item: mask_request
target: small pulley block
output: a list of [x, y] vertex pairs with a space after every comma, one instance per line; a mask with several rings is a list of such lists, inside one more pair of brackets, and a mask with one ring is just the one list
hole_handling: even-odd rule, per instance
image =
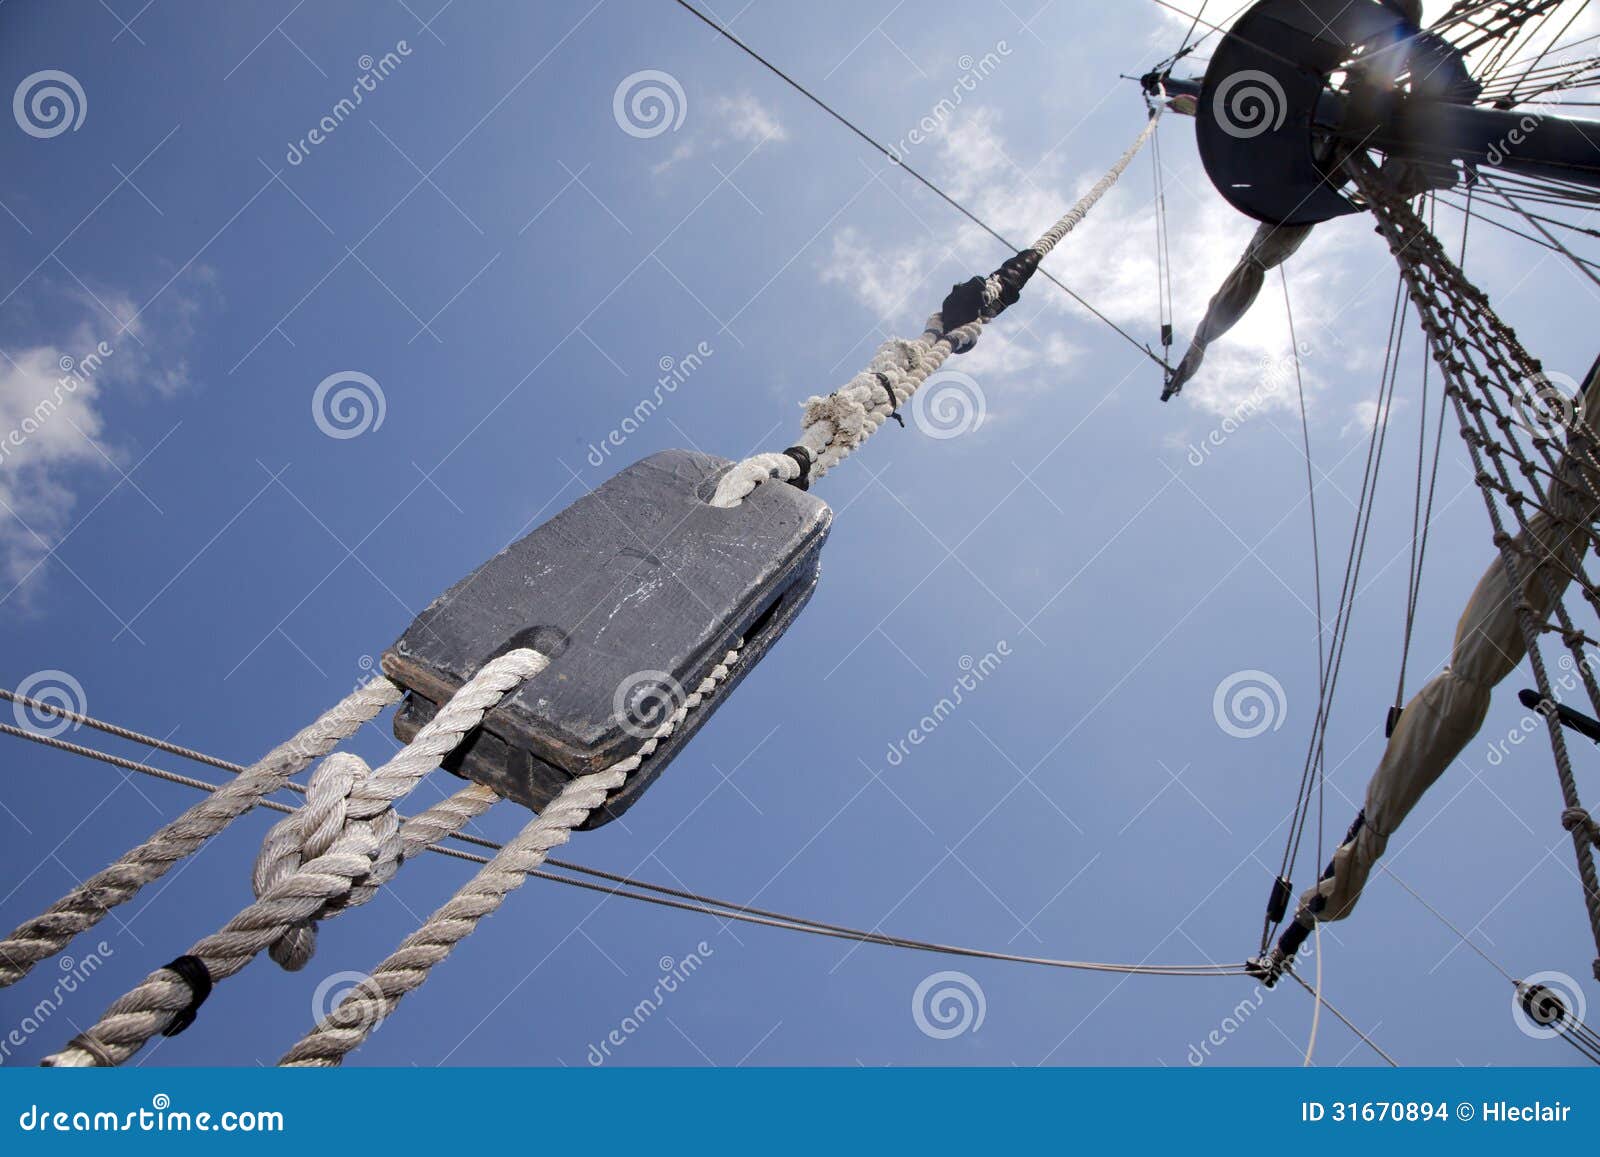
[[629, 466], [485, 563], [431, 604], [382, 657], [383, 671], [409, 692], [393, 724], [398, 738], [407, 740], [487, 661], [521, 646], [549, 656], [550, 666], [504, 698], [443, 766], [538, 812], [572, 779], [605, 768], [637, 751], [742, 637], [738, 661], [720, 683], [583, 826], [590, 829], [616, 818], [634, 802], [791, 623], [814, 590], [832, 510], [816, 497], [778, 482], [758, 487], [733, 509], [714, 508], [708, 501], [730, 461], [699, 453], [671, 449]]

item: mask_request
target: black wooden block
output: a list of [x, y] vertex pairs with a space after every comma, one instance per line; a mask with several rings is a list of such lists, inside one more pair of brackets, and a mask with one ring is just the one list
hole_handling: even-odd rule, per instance
[[410, 692], [394, 723], [397, 736], [407, 741], [447, 698], [490, 659], [522, 645], [552, 656], [551, 665], [502, 701], [444, 766], [538, 811], [573, 777], [609, 766], [635, 751], [685, 693], [693, 691], [739, 636], [746, 637], [740, 660], [714, 694], [693, 710], [585, 827], [599, 826], [626, 810], [782, 634], [814, 590], [831, 511], [821, 500], [782, 483], [762, 484], [735, 509], [715, 509], [706, 501], [730, 462], [709, 455], [673, 449], [633, 464], [490, 560], [435, 601], [382, 658], [383, 670]]

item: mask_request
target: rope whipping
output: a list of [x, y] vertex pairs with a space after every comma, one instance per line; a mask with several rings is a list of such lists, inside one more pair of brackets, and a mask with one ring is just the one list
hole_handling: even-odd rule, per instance
[[724, 509], [738, 505], [757, 486], [773, 477], [806, 488], [861, 445], [906, 403], [951, 354], [972, 349], [985, 325], [1018, 300], [1021, 291], [1043, 260], [1080, 222], [1113, 185], [1154, 132], [1160, 109], [1154, 109], [1137, 137], [1110, 169], [1056, 222], [1032, 246], [1017, 253], [986, 278], [975, 277], [951, 290], [940, 310], [929, 317], [921, 335], [913, 340], [895, 339], [882, 343], [867, 367], [842, 388], [824, 397], [815, 396], [805, 401], [801, 439], [782, 453], [763, 453], [744, 459], [723, 475], [710, 502]]

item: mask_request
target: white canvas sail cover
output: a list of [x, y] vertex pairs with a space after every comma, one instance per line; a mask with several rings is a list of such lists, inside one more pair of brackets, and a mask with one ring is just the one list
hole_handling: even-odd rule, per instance
[[1296, 252], [1311, 230], [1311, 225], [1275, 225], [1263, 223], [1258, 228], [1236, 265], [1213, 296], [1187, 350], [1167, 383], [1163, 397], [1173, 396], [1199, 370], [1208, 346], [1229, 331], [1248, 311], [1260, 294], [1266, 273], [1284, 262]]
[[[1492, 689], [1524, 659], [1526, 647], [1503, 562], [1497, 557], [1477, 584], [1458, 623], [1449, 664], [1406, 704], [1366, 792], [1363, 821], [1334, 855], [1324, 878], [1300, 897], [1300, 922], [1341, 919], [1352, 911], [1372, 869], [1391, 837], [1421, 798], [1479, 730], [1489, 707]], [[1528, 528], [1514, 537], [1525, 600], [1536, 620], [1544, 623], [1584, 557], [1589, 540], [1587, 527], [1600, 513], [1594, 472], [1583, 477], [1581, 459], [1596, 450], [1585, 432], [1600, 414], [1600, 363], [1596, 363], [1574, 412], [1585, 421], [1574, 422], [1549, 495], [1550, 508], [1562, 516], [1559, 520], [1542, 510], [1528, 520]]]

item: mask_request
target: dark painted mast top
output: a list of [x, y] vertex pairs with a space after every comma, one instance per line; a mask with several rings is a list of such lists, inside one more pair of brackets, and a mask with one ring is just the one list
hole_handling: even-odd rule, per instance
[[1202, 162], [1221, 195], [1243, 213], [1272, 224], [1310, 224], [1363, 209], [1346, 186], [1342, 162], [1353, 150], [1368, 149], [1382, 154], [1384, 171], [1408, 195], [1454, 185], [1484, 165], [1600, 188], [1600, 135], [1594, 122], [1566, 119], [1541, 108], [1537, 114], [1475, 106], [1480, 89], [1457, 46], [1417, 25], [1417, 5], [1396, 0], [1261, 0], [1237, 21], [1219, 44], [1201, 82], [1159, 78], [1167, 95], [1196, 97], [1197, 139]]

